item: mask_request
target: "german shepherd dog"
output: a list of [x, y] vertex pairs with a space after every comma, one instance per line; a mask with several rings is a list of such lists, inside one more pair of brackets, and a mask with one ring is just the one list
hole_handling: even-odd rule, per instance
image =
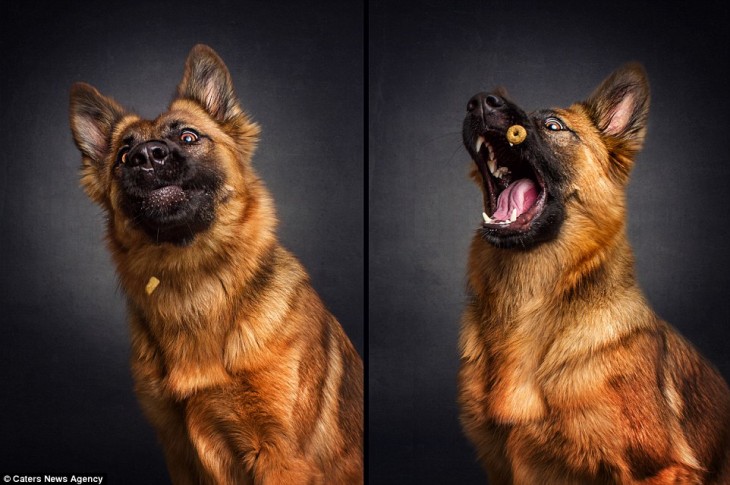
[[70, 121], [74, 140], [82, 155], [82, 187], [107, 212], [107, 240], [128, 302], [132, 343], [132, 368], [138, 400], [162, 442], [171, 479], [176, 484], [354, 484], [363, 482], [363, 364], [335, 317], [326, 310], [299, 262], [276, 241], [273, 202], [250, 164], [260, 129], [244, 112], [235, 95], [229, 72], [221, 59], [209, 47], [198, 45], [190, 52], [176, 96], [165, 113], [152, 120], [142, 119], [85, 83], [75, 84], [71, 90]]
[[627, 239], [625, 190], [633, 160], [643, 143], [649, 104], [649, 87], [643, 67], [630, 63], [610, 75], [587, 100], [563, 109], [546, 109], [527, 114], [500, 92], [476, 94], [469, 102], [463, 129], [464, 144], [475, 162], [473, 175], [484, 194], [484, 221], [471, 245], [468, 268], [469, 301], [463, 318], [460, 340], [459, 398], [463, 428], [475, 447], [491, 484], [730, 484], [730, 392], [722, 377], [689, 343], [651, 310], [634, 277], [632, 250]]

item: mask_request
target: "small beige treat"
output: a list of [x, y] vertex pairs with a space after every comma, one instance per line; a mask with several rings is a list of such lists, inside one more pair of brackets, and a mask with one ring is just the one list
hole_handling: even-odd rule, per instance
[[146, 294], [151, 295], [159, 285], [160, 281], [159, 279], [153, 276], [149, 279], [149, 280], [145, 288]]
[[513, 125], [508, 128], [506, 137], [509, 142], [514, 145], [522, 143], [526, 139], [527, 133], [524, 127], [520, 125]]

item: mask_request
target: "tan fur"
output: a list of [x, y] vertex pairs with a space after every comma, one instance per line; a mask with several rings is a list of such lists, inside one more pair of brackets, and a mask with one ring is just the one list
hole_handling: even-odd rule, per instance
[[[554, 146], [572, 175], [567, 190], [565, 220], [557, 238], [525, 251], [493, 247], [477, 234], [470, 249], [468, 277], [471, 300], [463, 317], [460, 344], [462, 358], [459, 379], [462, 424], [488, 474], [490, 484], [681, 484], [730, 483], [730, 392], [718, 372], [650, 308], [635, 280], [632, 253], [626, 235], [625, 185], [634, 155], [639, 149], [644, 135], [643, 118], [637, 122], [636, 131], [618, 136], [610, 131], [628, 119], [627, 112], [602, 127], [596, 121], [610, 116], [611, 105], [599, 88], [592, 101], [556, 111], [579, 136], [580, 144], [556, 135]], [[636, 66], [628, 66], [619, 76], [640, 76]]]
[[[100, 104], [116, 107], [110, 111], [109, 152], [99, 161], [84, 141], [99, 135], [84, 121], [85, 98], [93, 87], [75, 87], [72, 96], [72, 130], [83, 155], [82, 184], [91, 198], [106, 209], [108, 216], [108, 242], [128, 301], [132, 340], [132, 367], [138, 398], [145, 413], [158, 432], [174, 484], [355, 484], [363, 482], [362, 453], [363, 416], [362, 362], [336, 320], [323, 306], [300, 263], [278, 243], [274, 232], [276, 223], [272, 199], [250, 165], [259, 130], [234, 101], [229, 75], [219, 58], [207, 47], [199, 46], [192, 50], [178, 96], [167, 112], [151, 122], [130, 114], [117, 115], [117, 104], [105, 97]], [[211, 137], [216, 167], [225, 175], [225, 186], [217, 196], [215, 222], [187, 245], [157, 244], [119, 208], [121, 198], [112, 163], [123, 136], [133, 131], [146, 139], [159, 139], [161, 127], [170, 119], [181, 119]], [[220, 71], [212, 82], [193, 87], [196, 62]], [[160, 280], [156, 289], [149, 295], [144, 288], [152, 276]]]

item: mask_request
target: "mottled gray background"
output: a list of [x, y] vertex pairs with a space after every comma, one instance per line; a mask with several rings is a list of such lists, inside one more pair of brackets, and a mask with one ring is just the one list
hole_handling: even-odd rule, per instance
[[646, 146], [638, 158], [629, 191], [629, 233], [636, 253], [638, 278], [657, 313], [675, 325], [729, 378], [730, 286], [727, 213], [730, 176], [728, 145], [730, 8], [726, 2], [582, 2], [444, 1], [394, 2], [371, 0], [369, 22], [369, 276], [370, 471], [372, 484], [477, 484], [485, 481], [470, 446], [461, 435], [455, 402], [456, 389], [458, 320], [463, 306], [467, 246], [480, 221], [481, 199], [479, 190], [467, 177], [470, 161], [460, 142], [460, 128], [467, 102], [473, 94], [502, 84], [525, 109], [564, 105], [587, 96], [607, 74], [628, 60], [640, 60], [648, 69], [653, 95]]
[[79, 154], [73, 144], [68, 125], [68, 92], [72, 83], [83, 79], [144, 116], [153, 117], [165, 109], [182, 74], [184, 60], [194, 43], [210, 44], [229, 66], [242, 104], [262, 126], [262, 138], [253, 162], [277, 200], [281, 241], [302, 260], [321, 296], [363, 353], [364, 293], [364, 6], [356, 3], [276, 1], [144, 1], [114, 0], [101, 2], [4, 2], [0, 22], [0, 321], [2, 325], [0, 360], [0, 476], [10, 472], [105, 471], [111, 484], [155, 484], [167, 482], [162, 455], [134, 399], [128, 365], [128, 336], [123, 298], [103, 241], [103, 216], [78, 187]]

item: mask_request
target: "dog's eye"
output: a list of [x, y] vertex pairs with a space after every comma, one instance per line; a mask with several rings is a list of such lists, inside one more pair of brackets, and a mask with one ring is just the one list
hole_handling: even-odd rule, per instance
[[190, 129], [186, 129], [181, 132], [179, 137], [180, 141], [186, 144], [190, 144], [194, 143], [199, 140], [199, 135], [194, 131]]
[[125, 164], [127, 161], [128, 152], [130, 151], [130, 147], [128, 146], [123, 146], [119, 151], [117, 157], [117, 162], [123, 164]]
[[558, 118], [552, 117], [550, 117], [545, 120], [544, 124], [546, 128], [552, 131], [561, 131], [566, 129], [563, 123]]

